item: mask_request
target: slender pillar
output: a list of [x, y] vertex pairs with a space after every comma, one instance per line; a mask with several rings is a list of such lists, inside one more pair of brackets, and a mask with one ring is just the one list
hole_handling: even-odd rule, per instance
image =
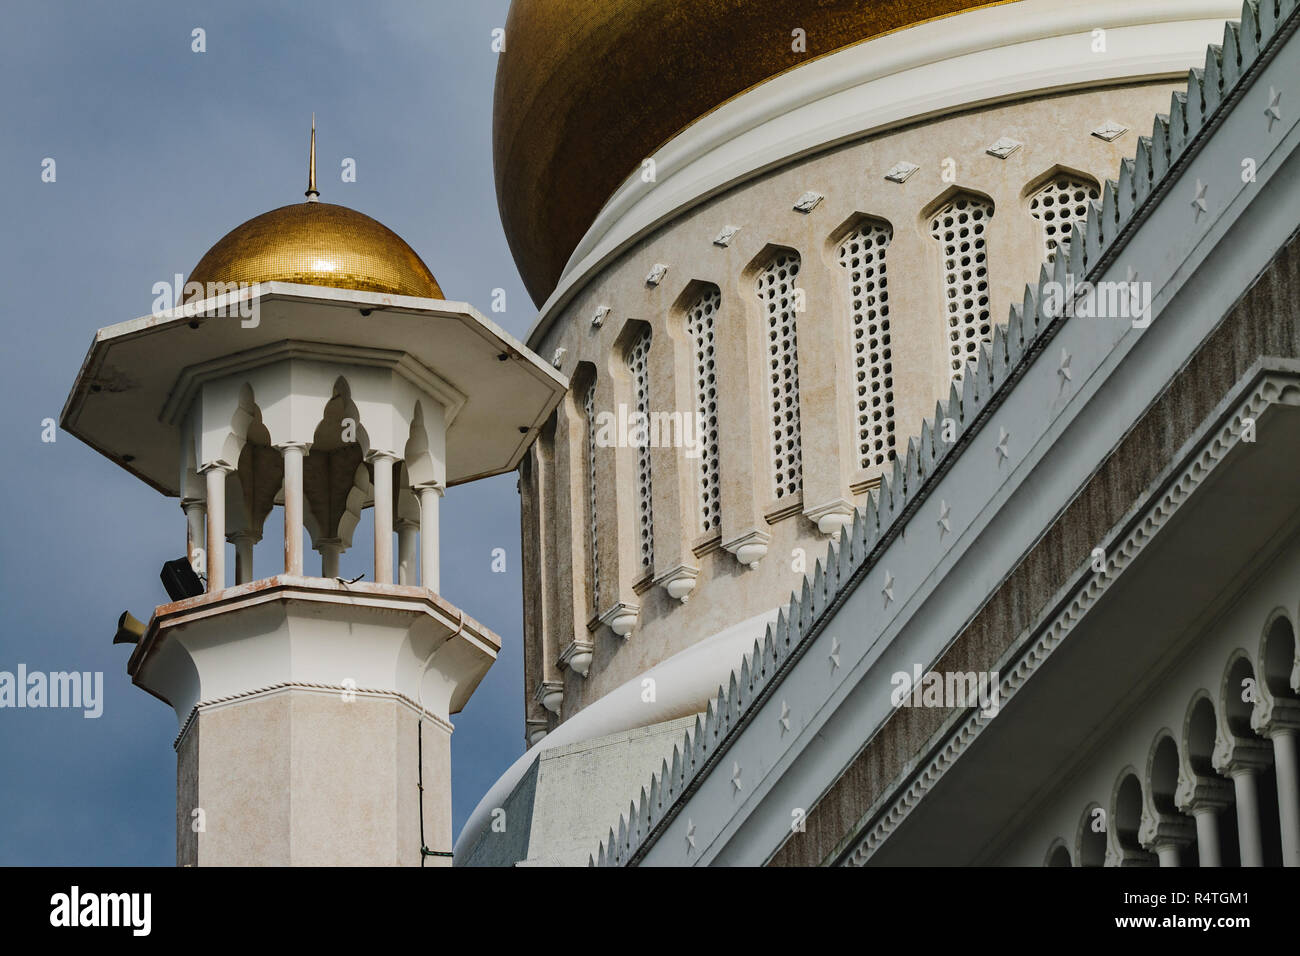
[[1258, 867], [1263, 865], [1263, 853], [1258, 800], [1257, 769], [1253, 766], [1236, 765], [1228, 771], [1235, 790], [1241, 861], [1242, 867]]
[[374, 581], [381, 584], [393, 584], [393, 549], [392, 545], [393, 523], [393, 468], [395, 456], [384, 452], [373, 452], [370, 457], [373, 466], [374, 506]]
[[1205, 868], [1222, 866], [1222, 862], [1218, 814], [1230, 804], [1231, 796], [1227, 783], [1218, 776], [1197, 775], [1189, 779], [1181, 780], [1176, 800], [1178, 808], [1184, 813], [1193, 817], [1195, 824], [1199, 867]]
[[303, 458], [306, 445], [297, 442], [279, 445], [284, 462], [284, 570], [286, 574], [303, 575]]
[[419, 523], [400, 517], [395, 524], [398, 537], [398, 585], [414, 585], [418, 582], [417, 553], [417, 539], [419, 528]]
[[321, 576], [327, 578], [335, 578], [339, 576], [340, 556], [343, 550], [342, 540], [338, 538], [327, 538], [316, 541], [316, 548], [321, 556]]
[[1193, 812], [1197, 833], [1198, 862], [1201, 868], [1219, 867], [1222, 865], [1218, 821], [1218, 808], [1200, 804]]
[[261, 536], [245, 531], [231, 535], [230, 540], [235, 546], [236, 555], [235, 572], [235, 579], [237, 584], [245, 584], [253, 580], [253, 562], [254, 546]]
[[421, 582], [425, 588], [438, 592], [440, 585], [439, 552], [439, 500], [442, 496], [443, 488], [436, 486], [425, 486], [418, 489], [421, 519], [420, 532], [421, 558]]
[[207, 592], [212, 593], [225, 588], [225, 480], [229, 467], [223, 464], [214, 464], [205, 467], [202, 472], [205, 476], [207, 496], [206, 558], [207, 578]]
[[1300, 866], [1300, 770], [1297, 759], [1297, 743], [1295, 727], [1274, 725], [1268, 735], [1272, 742], [1277, 780], [1283, 866]]
[[204, 566], [196, 566], [196, 551], [205, 549], [206, 523], [206, 507], [204, 499], [190, 498], [182, 499], [181, 505], [186, 518], [186, 557], [198, 573], [206, 573]]
[[1144, 811], [1139, 828], [1138, 838], [1143, 848], [1156, 854], [1159, 867], [1178, 867], [1182, 865], [1181, 852], [1183, 847], [1190, 845], [1193, 838], [1193, 825], [1183, 814], [1157, 810], [1151, 813]]

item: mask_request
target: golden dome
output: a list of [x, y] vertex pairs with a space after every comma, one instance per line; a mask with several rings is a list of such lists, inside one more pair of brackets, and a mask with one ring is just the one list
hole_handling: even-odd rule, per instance
[[343, 206], [310, 201], [286, 206], [264, 213], [231, 230], [204, 255], [188, 278], [192, 282], [254, 282], [277, 281], [439, 299], [445, 298], [433, 274], [404, 240], [376, 220]]
[[[749, 88], [798, 65], [850, 45], [929, 20], [990, 4], [990, 0], [609, 0], [513, 0], [506, 23], [507, 44], [498, 64], [494, 109], [494, 158], [499, 208], [507, 237], [528, 290], [539, 306], [554, 288], [566, 261], [608, 198], [643, 160], [690, 123]], [[805, 29], [807, 53], [791, 51], [793, 27]]]

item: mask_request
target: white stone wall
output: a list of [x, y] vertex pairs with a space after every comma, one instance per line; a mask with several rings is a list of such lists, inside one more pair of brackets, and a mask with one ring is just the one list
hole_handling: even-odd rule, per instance
[[[1151, 82], [1040, 96], [924, 122], [787, 163], [696, 206], [646, 236], [585, 283], [535, 345], [543, 356], [562, 352], [562, 368], [582, 394], [560, 406], [555, 426], [534, 449], [524, 495], [549, 487], [553, 499], [525, 507], [524, 537], [550, 542], [524, 584], [534, 606], [549, 609], [527, 621], [529, 719], [552, 725], [664, 658], [742, 619], [785, 602], [825, 547], [826, 534], [859, 503], [903, 440], [948, 392], [954, 376], [952, 335], [972, 326], [992, 330], [1042, 264], [1047, 241], [1042, 190], [1060, 196], [1068, 183], [1103, 184], [1167, 105], [1174, 83]], [[628, 354], [650, 330], [647, 364], [652, 413], [696, 409], [699, 361], [691, 311], [716, 289], [712, 334], [716, 397], [718, 526], [701, 533], [699, 466], [682, 448], [652, 448], [653, 563], [642, 565], [637, 447], [597, 447], [594, 465], [595, 515], [591, 513], [585, 394], [594, 382], [594, 413], [637, 408], [636, 384], [628, 370]], [[773, 439], [783, 410], [773, 403], [773, 349], [797, 340], [798, 466], [794, 486], [777, 491]], [[879, 420], [897, 423], [875, 434], [885, 454], [863, 456], [862, 381], [889, 381]], [[798, 258], [791, 288], [775, 302], [758, 294], [758, 285], [773, 262]], [[853, 242], [887, 232], [888, 242], [878, 245], [871, 280], [854, 282]], [[588, 643], [593, 656], [586, 677], [557, 661], [566, 647]], [[535, 692], [542, 681], [563, 682], [559, 715], [545, 713]], [[968, 209], [982, 209], [980, 262], [969, 261]], [[768, 323], [769, 307], [797, 309], [792, 330]], [[1092, 133], [1105, 124], [1129, 129], [1111, 140]], [[881, 315], [888, 320], [888, 348], [879, 340]], [[859, 360], [864, 334], [869, 354], [866, 368]], [[591, 561], [594, 520], [598, 574]]]

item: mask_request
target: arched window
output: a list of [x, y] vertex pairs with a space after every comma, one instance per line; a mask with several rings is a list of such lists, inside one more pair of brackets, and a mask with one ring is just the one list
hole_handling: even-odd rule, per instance
[[944, 260], [944, 286], [950, 348], [950, 375], [953, 380], [959, 380], [966, 363], [977, 359], [981, 343], [992, 340], [992, 328], [990, 320], [989, 291], [985, 230], [994, 210], [991, 201], [969, 194], [958, 194], [932, 216], [931, 233], [942, 244]]
[[1087, 217], [1089, 200], [1100, 200], [1100, 189], [1097, 183], [1085, 177], [1063, 173], [1048, 182], [1032, 195], [1029, 202], [1029, 210], [1032, 216], [1041, 223], [1045, 258], [1048, 263], [1053, 263], [1059, 251], [1068, 256], [1068, 245], [1076, 225]]
[[799, 493], [802, 478], [796, 321], [799, 294], [793, 282], [799, 271], [801, 259], [796, 252], [782, 252], [758, 275], [756, 292], [766, 315], [770, 405], [773, 447], [773, 489], [777, 500]]
[[892, 236], [892, 228], [885, 222], [865, 219], [839, 246], [839, 262], [848, 273], [852, 305], [851, 343], [856, 388], [857, 440], [860, 468], [881, 467], [893, 457], [895, 427], [888, 295], [884, 255]]
[[1078, 857], [1079, 867], [1101, 867], [1105, 865], [1107, 816], [1105, 810], [1094, 803], [1086, 809], [1079, 823]]
[[1141, 822], [1142, 806], [1142, 793], [1141, 784], [1136, 774], [1128, 773], [1123, 778], [1116, 792], [1114, 810], [1109, 824], [1115, 828], [1116, 842], [1126, 861], [1130, 859], [1145, 860], [1154, 857], [1140, 845], [1138, 834]]
[[634, 412], [639, 414], [640, 427], [632, 430], [637, 440], [637, 464], [636, 475], [637, 505], [639, 522], [641, 565], [646, 568], [653, 566], [653, 523], [650, 443], [649, 439], [650, 411], [648, 368], [648, 358], [651, 336], [650, 328], [646, 327], [633, 341], [626, 351], [626, 362], [632, 381]]
[[1069, 852], [1064, 844], [1058, 843], [1050, 850], [1046, 863], [1046, 867], [1071, 867], [1072, 864]]
[[720, 290], [715, 286], [710, 286], [699, 297], [686, 313], [686, 326], [694, 348], [695, 394], [700, 455], [697, 461], [697, 484], [701, 533], [708, 533], [720, 528], [719, 441], [714, 324], [721, 297]]
[[599, 563], [598, 530], [596, 503], [597, 499], [596, 454], [597, 443], [596, 438], [595, 403], [596, 383], [594, 377], [584, 394], [583, 403], [587, 434], [587, 465], [588, 519], [590, 542], [591, 594], [593, 608], [597, 607], [599, 599]]

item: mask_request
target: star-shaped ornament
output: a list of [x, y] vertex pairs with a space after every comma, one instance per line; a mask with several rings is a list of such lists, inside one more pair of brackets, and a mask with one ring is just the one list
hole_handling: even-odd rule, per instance
[[1269, 93], [1269, 104], [1265, 112], [1268, 119], [1268, 131], [1271, 133], [1274, 123], [1282, 120], [1280, 108], [1281, 92], [1270, 86]]
[[1194, 221], [1199, 221], [1200, 214], [1208, 212], [1208, 204], [1206, 198], [1208, 187], [1198, 178], [1195, 185], [1195, 196], [1190, 204], [1194, 210]]

